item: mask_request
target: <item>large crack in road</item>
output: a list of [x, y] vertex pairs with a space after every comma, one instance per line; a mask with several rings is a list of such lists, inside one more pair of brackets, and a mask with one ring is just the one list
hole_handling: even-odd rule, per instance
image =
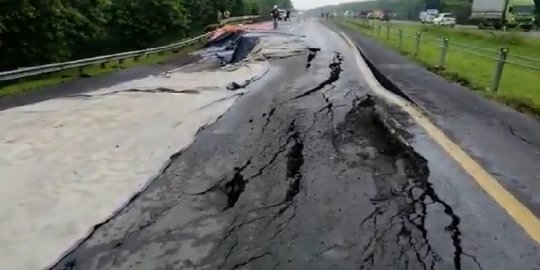
[[[282, 95], [272, 97], [264, 106], [258, 106], [246, 114], [240, 104], [228, 114], [238, 111], [241, 116], [228, 135], [214, 125], [204, 130], [191, 147], [178, 156], [171, 167], [141, 196], [109, 223], [99, 228], [96, 234], [59, 262], [53, 269], [328, 269], [482, 269], [477, 259], [462, 247], [461, 220], [454, 209], [437, 194], [429, 181], [430, 174], [427, 161], [402, 141], [381, 119], [381, 107], [377, 100], [350, 88], [342, 78], [345, 58], [339, 53], [332, 53], [329, 66], [330, 76], [310, 90], [284, 88]], [[308, 64], [329, 56], [324, 50], [309, 51]], [[244, 96], [249, 107], [252, 96]], [[226, 116], [219, 121], [229, 121]]]

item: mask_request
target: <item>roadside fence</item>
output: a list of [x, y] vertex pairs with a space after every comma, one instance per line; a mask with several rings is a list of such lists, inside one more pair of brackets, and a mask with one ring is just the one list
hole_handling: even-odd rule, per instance
[[[363, 28], [366, 33], [386, 42], [395, 47], [403, 53], [410, 54], [425, 61], [434, 68], [440, 70], [446, 69], [447, 65], [455, 64], [458, 67], [460, 61], [464, 63], [477, 64], [479, 69], [483, 69], [488, 68], [485, 63], [491, 63], [492, 72], [483, 76], [490, 75], [490, 90], [496, 93], [499, 89], [503, 75], [508, 76], [512, 76], [528, 73], [522, 78], [540, 78], [540, 59], [512, 53], [509, 48], [484, 48], [454, 41], [447, 37], [434, 37], [424, 32], [413, 32], [407, 31], [398, 25], [394, 25], [386, 22], [382, 23], [376, 23], [366, 20], [355, 20], [354, 23]], [[467, 57], [484, 59], [481, 64], [473, 63]], [[460, 54], [459, 61], [451, 57], [451, 53]], [[512, 70], [507, 72], [508, 66], [512, 66]]]

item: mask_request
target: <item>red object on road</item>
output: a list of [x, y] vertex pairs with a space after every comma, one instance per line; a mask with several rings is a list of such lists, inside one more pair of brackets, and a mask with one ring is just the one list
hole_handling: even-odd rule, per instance
[[213, 35], [210, 39], [210, 41], [213, 41], [220, 38], [220, 37], [227, 36], [231, 34], [240, 34], [246, 31], [266, 31], [273, 30], [273, 26], [271, 22], [263, 22], [261, 23], [250, 24], [240, 25], [226, 25], [214, 31]]
[[235, 34], [239, 34], [243, 32], [243, 30], [240, 26], [232, 25], [226, 25], [222, 27], [214, 31], [214, 32], [211, 38], [210, 37], [210, 41], [213, 41], [225, 35]]

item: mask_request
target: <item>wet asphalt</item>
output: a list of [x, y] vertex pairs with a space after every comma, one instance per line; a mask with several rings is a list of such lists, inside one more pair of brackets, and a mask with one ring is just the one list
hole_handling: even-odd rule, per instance
[[[51, 269], [512, 269], [539, 269], [540, 263], [537, 247], [500, 207], [494, 204], [454, 162], [401, 112], [372, 96], [353, 59], [352, 50], [337, 33], [316, 22], [282, 23], [279, 31], [305, 35], [311, 49], [299, 56], [271, 61], [273, 66], [265, 78], [250, 85], [251, 91], [214, 124], [201, 130], [192, 146], [174, 155], [164, 172], [115, 217], [96, 227], [90, 236]], [[398, 122], [404, 130], [395, 130], [392, 122]]]

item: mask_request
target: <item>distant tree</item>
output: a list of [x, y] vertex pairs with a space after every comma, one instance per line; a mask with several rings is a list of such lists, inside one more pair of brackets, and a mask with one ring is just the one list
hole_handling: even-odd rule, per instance
[[234, 16], [241, 16], [246, 15], [246, 6], [244, 1], [242, 0], [232, 0], [231, 3], [230, 7], [231, 15]]
[[117, 39], [117, 48], [124, 48], [124, 44], [130, 44], [140, 48], [151, 45], [157, 41], [172, 35], [183, 37], [182, 33], [186, 33], [188, 28], [188, 16], [185, 8], [181, 0], [114, 0], [111, 7], [112, 9], [111, 19], [108, 26], [115, 37], [122, 37]]
[[191, 28], [192, 33], [203, 29], [208, 25], [217, 23], [218, 13], [220, 0], [184, 0], [188, 15], [189, 21]]
[[201, 32], [209, 25], [217, 23], [218, 12], [228, 10], [232, 16], [267, 14], [275, 3], [285, 9], [292, 9], [291, 0], [0, 0], [0, 70], [63, 61], [72, 59], [147, 47], [160, 44], [173, 39], [177, 40]]
[[2, 55], [0, 57], [0, 67], [4, 68], [12, 68], [30, 65], [36, 63], [42, 63], [53, 62], [69, 58], [71, 56], [70, 43], [67, 33], [73, 32], [75, 27], [81, 24], [82, 17], [78, 12], [59, 0], [36, 0], [32, 1], [24, 0], [5, 0], [0, 2], [0, 10], [1, 38], [0, 51]]

